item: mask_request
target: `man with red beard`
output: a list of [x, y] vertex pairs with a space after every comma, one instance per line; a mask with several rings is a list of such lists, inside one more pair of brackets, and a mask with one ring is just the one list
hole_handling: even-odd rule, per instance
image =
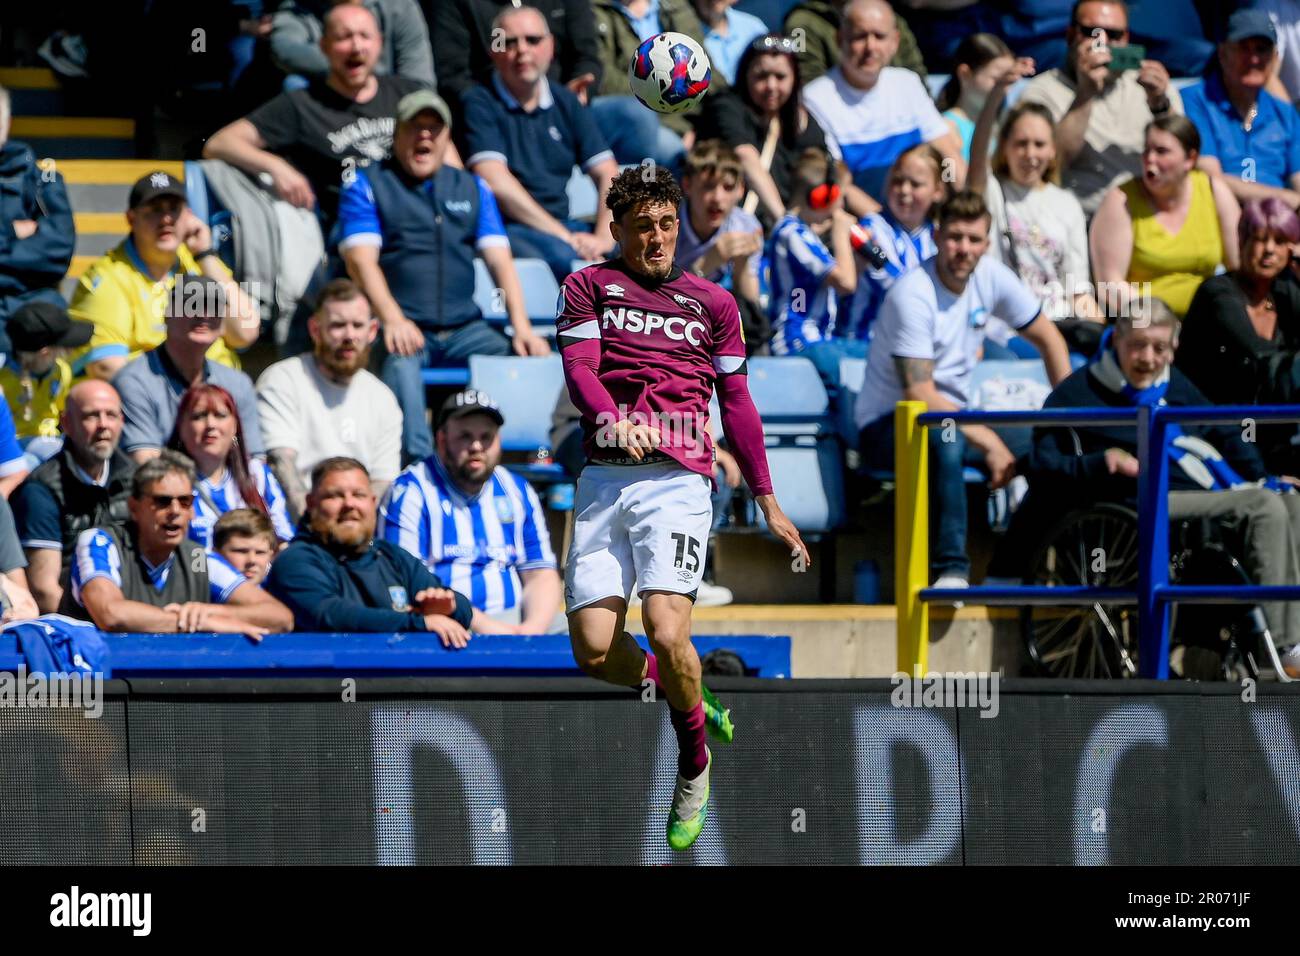
[[296, 519], [304, 512], [309, 477], [319, 463], [331, 457], [348, 456], [361, 462], [369, 473], [375, 498], [381, 497], [400, 470], [402, 413], [392, 392], [366, 368], [379, 329], [367, 299], [350, 279], [335, 279], [325, 286], [307, 326], [314, 349], [268, 367], [258, 381], [258, 418], [269, 461], [287, 496], [291, 516]]
[[468, 597], [443, 587], [441, 581], [418, 559], [396, 544], [376, 538], [376, 501], [367, 471], [361, 463], [348, 457], [333, 457], [321, 462], [313, 471], [307, 513], [294, 540], [273, 562], [265, 589], [292, 609], [298, 630], [326, 632], [387, 632], [424, 631], [437, 633], [446, 647], [466, 647], [473, 610]]

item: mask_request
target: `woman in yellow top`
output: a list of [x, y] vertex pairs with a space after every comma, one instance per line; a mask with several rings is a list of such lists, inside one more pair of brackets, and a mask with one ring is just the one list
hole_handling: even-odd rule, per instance
[[1229, 270], [1238, 267], [1238, 204], [1222, 180], [1195, 169], [1201, 141], [1195, 126], [1184, 116], [1172, 114], [1157, 118], [1147, 126], [1140, 176], [1109, 190], [1095, 215], [1090, 230], [1090, 248], [1098, 289], [1097, 300], [1112, 310], [1123, 308], [1130, 297], [1162, 299], [1180, 317], [1185, 314], [1199, 285], [1222, 264]]

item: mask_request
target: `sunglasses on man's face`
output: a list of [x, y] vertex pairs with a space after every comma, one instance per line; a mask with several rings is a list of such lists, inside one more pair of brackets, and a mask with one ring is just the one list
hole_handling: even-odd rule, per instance
[[1110, 28], [1098, 26], [1089, 26], [1076, 22], [1074, 25], [1076, 30], [1086, 36], [1095, 36], [1100, 33], [1104, 33], [1110, 43], [1118, 45], [1124, 41], [1128, 34], [1128, 29]]
[[536, 47], [540, 45], [547, 39], [547, 35], [526, 35], [521, 37], [517, 37], [509, 36], [502, 38], [502, 45], [506, 51], [512, 51], [518, 46], [521, 41], [525, 42], [529, 47]]
[[172, 503], [175, 502], [183, 509], [188, 509], [192, 507], [195, 499], [194, 494], [174, 495], [155, 495], [149, 496], [152, 505], [155, 510], [165, 510], [171, 507]]

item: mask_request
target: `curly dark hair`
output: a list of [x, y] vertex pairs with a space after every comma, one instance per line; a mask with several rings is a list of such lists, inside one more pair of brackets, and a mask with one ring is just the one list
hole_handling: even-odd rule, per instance
[[[668, 204], [678, 208], [683, 200], [683, 193], [671, 172], [665, 167], [655, 164], [628, 167], [613, 179], [605, 200], [606, 207], [612, 210], [615, 222], [619, 221], [633, 207], [643, 202]], [[653, 170], [653, 178], [649, 177]]]

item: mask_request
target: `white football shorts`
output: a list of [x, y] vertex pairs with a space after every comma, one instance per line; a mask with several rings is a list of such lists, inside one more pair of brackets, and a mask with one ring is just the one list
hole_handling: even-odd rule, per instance
[[635, 585], [639, 593], [656, 590], [694, 595], [701, 581], [713, 516], [710, 479], [671, 461], [639, 465], [586, 465], [577, 480], [574, 506], [575, 522], [572, 542], [566, 564], [565, 598], [567, 613], [613, 595], [627, 600]]

